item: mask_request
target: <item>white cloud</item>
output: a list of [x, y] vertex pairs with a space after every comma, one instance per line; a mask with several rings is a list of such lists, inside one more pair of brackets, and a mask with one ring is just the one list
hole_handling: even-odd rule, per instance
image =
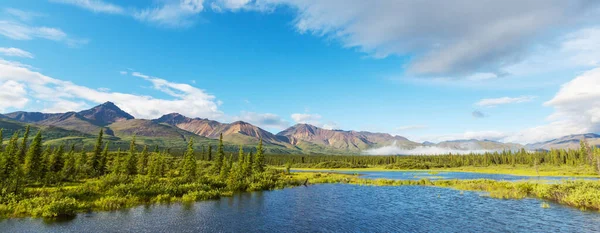
[[419, 140], [417, 141], [439, 142], [443, 141], [462, 140], [474, 139], [479, 140], [484, 140], [501, 141], [513, 134], [497, 131], [465, 131], [467, 132], [456, 134], [424, 136], [417, 139]]
[[[93, 104], [98, 104], [111, 100], [125, 111], [139, 118], [155, 118], [167, 113], [176, 112], [189, 116], [216, 119], [222, 118], [223, 114], [218, 108], [214, 96], [208, 94], [204, 91], [186, 84], [175, 83], [162, 79], [138, 73], [135, 75], [153, 83], [155, 88], [171, 96], [167, 99], [156, 98], [151, 96], [135, 95], [126, 93], [101, 91], [54, 78], [49, 77], [13, 62], [0, 59], [0, 82], [9, 83], [13, 88], [17, 84], [24, 85], [30, 97], [44, 101], [48, 106], [45, 110], [61, 111], [70, 110], [80, 110], [86, 106], [80, 103]], [[23, 108], [23, 97], [20, 102], [12, 103], [7, 107]], [[23, 95], [4, 94], [3, 98], [10, 98]]]
[[556, 95], [550, 100], [543, 104], [554, 108], [555, 112], [548, 117], [549, 123], [523, 130], [512, 136], [505, 139], [505, 141], [520, 142], [524, 142], [528, 143], [544, 141], [560, 137], [571, 134], [577, 134], [595, 132], [600, 132], [600, 68], [595, 68], [584, 73], [564, 84]]
[[294, 121], [295, 122], [301, 124], [308, 124], [312, 125], [326, 129], [332, 130], [333, 129], [339, 129], [339, 127], [337, 123], [333, 122], [322, 123], [322, 119], [321, 121], [322, 116], [318, 114], [299, 113], [295, 113], [291, 115], [291, 117]]
[[408, 131], [424, 129], [428, 128], [428, 126], [424, 125], [405, 125], [407, 126], [402, 126], [395, 129], [398, 131]]
[[0, 93], [0, 111], [4, 111], [8, 108], [22, 108], [30, 101], [27, 97], [27, 92], [24, 84], [11, 80], [0, 80], [0, 89], [2, 90]]
[[521, 60], [528, 47], [541, 36], [547, 36], [554, 30], [563, 26], [587, 22], [593, 22], [598, 18], [594, 13], [598, 8], [599, 2], [582, 0], [568, 1], [512, 0], [499, 2], [462, 0], [456, 1], [438, 1], [432, 0], [416, 1], [376, 0], [372, 1], [352, 0], [266, 0], [262, 1], [252, 1], [243, 6], [236, 5], [237, 8], [263, 9], [267, 6], [288, 6], [298, 12], [294, 24], [299, 32], [336, 39], [349, 48], [355, 48], [374, 57], [386, 57], [391, 55], [414, 56], [407, 69], [418, 74], [447, 75], [482, 73], [497, 73], [501, 68]]
[[484, 107], [491, 107], [499, 105], [516, 103], [520, 103], [529, 102], [535, 99], [537, 97], [535, 96], [521, 96], [517, 97], [506, 97], [496, 98], [482, 99], [476, 103], [474, 104], [476, 105]]
[[133, 14], [134, 18], [143, 22], [153, 23], [165, 27], [172, 28], [187, 27], [192, 26], [195, 22], [194, 17], [204, 9], [203, 4], [203, 0], [170, 0], [159, 6], [138, 10]]
[[29, 52], [16, 48], [12, 48], [0, 47], [0, 54], [2, 54], [6, 56], [23, 57], [26, 58], [34, 58], [33, 54], [32, 54]]
[[264, 113], [246, 112], [244, 111], [238, 116], [233, 117], [233, 121], [244, 121], [258, 126], [265, 129], [269, 129], [282, 130], [289, 127], [290, 123], [279, 116], [275, 114], [269, 113]]
[[81, 8], [100, 13], [117, 14], [122, 14], [126, 11], [120, 6], [116, 5], [99, 0], [49, 0], [52, 2], [67, 4], [73, 5]]
[[62, 42], [72, 47], [76, 47], [83, 44], [87, 44], [89, 40], [83, 39], [74, 39], [70, 37], [64, 32], [60, 29], [56, 28], [44, 27], [36, 27], [13, 21], [0, 20], [0, 34], [8, 38], [16, 40], [48, 39], [49, 40]]
[[4, 11], [5, 12], [10, 15], [17, 17], [19, 20], [24, 21], [30, 21], [38, 17], [40, 17], [44, 15], [35, 12], [25, 11], [13, 8], [5, 8]]

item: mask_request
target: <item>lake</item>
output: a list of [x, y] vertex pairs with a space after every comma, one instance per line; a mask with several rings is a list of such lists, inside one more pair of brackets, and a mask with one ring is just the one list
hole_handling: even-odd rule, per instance
[[600, 232], [600, 213], [584, 211], [551, 203], [548, 209], [541, 208], [541, 201], [535, 199], [507, 200], [488, 198], [477, 192], [461, 192], [456, 190], [433, 187], [407, 186], [388, 186], [380, 187], [339, 184], [322, 184], [274, 191], [245, 193], [212, 201], [207, 201], [190, 204], [179, 204], [144, 206], [121, 211], [80, 214], [72, 220], [60, 222], [46, 222], [41, 219], [13, 219], [0, 221], [0, 232]]

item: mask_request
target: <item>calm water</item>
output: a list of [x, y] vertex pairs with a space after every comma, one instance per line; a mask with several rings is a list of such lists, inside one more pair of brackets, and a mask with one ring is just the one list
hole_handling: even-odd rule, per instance
[[534, 199], [512, 200], [501, 200], [484, 197], [475, 192], [461, 192], [455, 190], [431, 187], [408, 186], [394, 187], [373, 187], [338, 184], [327, 184], [265, 192], [246, 193], [214, 201], [199, 202], [191, 205], [176, 204], [134, 208], [126, 211], [93, 213], [80, 215], [69, 221], [57, 223], [46, 223], [39, 219], [28, 219], [6, 220], [0, 222], [0, 232], [600, 232], [600, 214], [596, 212], [585, 212], [551, 203], [551, 209], [542, 209], [540, 201]]
[[[360, 171], [356, 172], [331, 170], [331, 172], [350, 174], [360, 174], [362, 178], [366, 178], [375, 179], [380, 178], [404, 180], [419, 180], [425, 178], [432, 180], [441, 179], [481, 179], [504, 180], [508, 181], [529, 180], [553, 180], [557, 181], [569, 179], [570, 180], [577, 179], [596, 180], [599, 178], [587, 177], [584, 178], [580, 177], [570, 177], [548, 176], [542, 176], [538, 177], [501, 174], [471, 173], [473, 172], [439, 172], [431, 173], [428, 171]], [[319, 172], [323, 172], [325, 170], [318, 170]], [[303, 171], [308, 172], [308, 169]]]

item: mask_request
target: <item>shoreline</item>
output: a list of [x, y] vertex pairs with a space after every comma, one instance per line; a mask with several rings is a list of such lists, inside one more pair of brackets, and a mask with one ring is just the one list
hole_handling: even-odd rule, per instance
[[[532, 177], [538, 177], [536, 172], [528, 169], [518, 168], [494, 167], [490, 168], [486, 167], [463, 167], [463, 169], [459, 168], [439, 169], [388, 169], [381, 167], [372, 167], [368, 168], [292, 168], [293, 171], [304, 171], [325, 172], [329, 171], [348, 172], [424, 172], [462, 172], [469, 173], [492, 174], [497, 174]], [[569, 177], [592, 178], [598, 178], [598, 175], [569, 173], [565, 174], [554, 171], [540, 171], [538, 176], [551, 177]], [[273, 168], [283, 169], [279, 167], [275, 167]]]

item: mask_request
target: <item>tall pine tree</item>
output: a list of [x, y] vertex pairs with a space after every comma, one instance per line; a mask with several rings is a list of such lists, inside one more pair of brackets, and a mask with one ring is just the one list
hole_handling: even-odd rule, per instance
[[43, 169], [42, 169], [45, 164], [42, 164], [43, 160], [42, 147], [42, 140], [41, 131], [38, 131], [34, 138], [32, 143], [27, 152], [25, 159], [24, 168], [24, 172], [27, 178], [35, 182], [40, 181], [43, 175], [42, 173]]
[[137, 174], [137, 156], [135, 140], [135, 136], [134, 136], [130, 144], [129, 153], [126, 160], [126, 167], [125, 165], [126, 171], [125, 169], [126, 174], [130, 175], [134, 175]]
[[255, 173], [259, 173], [264, 172], [265, 168], [264, 159], [264, 155], [263, 142], [261, 137], [260, 139], [257, 148], [256, 157], [255, 155], [253, 170]]
[[187, 149], [186, 153], [184, 154], [183, 163], [183, 169], [182, 174], [185, 179], [190, 180], [195, 178], [196, 176], [196, 160], [194, 154], [193, 144], [193, 140], [191, 138], [190, 140]]

